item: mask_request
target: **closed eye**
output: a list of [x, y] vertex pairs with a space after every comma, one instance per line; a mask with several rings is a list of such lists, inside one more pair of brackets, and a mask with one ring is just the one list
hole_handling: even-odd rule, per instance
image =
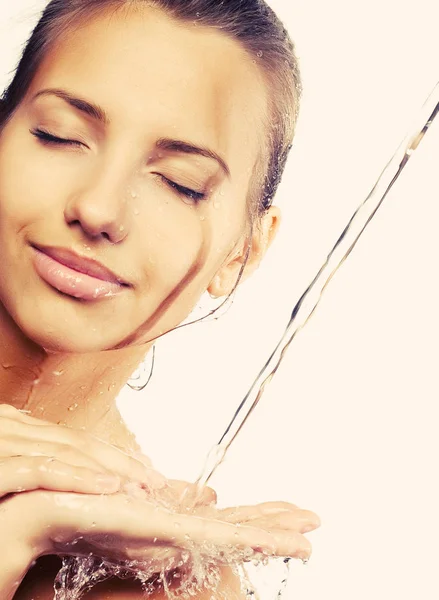
[[198, 192], [196, 191], [181, 185], [169, 179], [162, 175], [159, 175], [162, 180], [170, 187], [175, 190], [178, 194], [190, 199], [197, 203], [204, 199], [206, 197], [206, 193], [202, 192]]
[[86, 145], [82, 142], [75, 140], [69, 139], [56, 136], [44, 130], [38, 128], [34, 130], [30, 130], [30, 133], [44, 144], [51, 145], [57, 145], [81, 147]]

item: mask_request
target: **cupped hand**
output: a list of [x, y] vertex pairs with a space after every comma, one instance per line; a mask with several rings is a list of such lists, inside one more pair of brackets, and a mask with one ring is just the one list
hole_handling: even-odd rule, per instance
[[253, 507], [238, 507], [231, 509], [219, 510], [207, 505], [198, 507], [191, 513], [170, 510], [159, 505], [154, 501], [119, 493], [98, 496], [82, 494], [49, 492], [40, 490], [21, 495], [15, 499], [14, 510], [27, 515], [31, 505], [34, 519], [29, 519], [27, 527], [32, 532], [33, 546], [39, 555], [48, 554], [70, 555], [75, 556], [92, 554], [113, 562], [134, 562], [140, 564], [146, 561], [149, 567], [154, 563], [156, 570], [177, 568], [183, 551], [196, 549], [212, 551], [217, 548], [219, 556], [243, 550], [250, 559], [253, 553], [261, 553], [267, 556], [286, 556], [307, 559], [311, 552], [311, 544], [302, 534], [317, 527], [319, 523], [317, 515], [285, 503], [270, 503]]

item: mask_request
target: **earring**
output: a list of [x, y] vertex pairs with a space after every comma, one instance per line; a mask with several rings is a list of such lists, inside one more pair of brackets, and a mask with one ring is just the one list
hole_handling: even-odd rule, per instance
[[132, 375], [127, 382], [127, 384], [132, 390], [137, 391], [142, 391], [148, 384], [153, 374], [155, 359], [155, 350], [156, 348], [154, 343], [152, 350], [152, 352], [148, 354], [136, 370]]

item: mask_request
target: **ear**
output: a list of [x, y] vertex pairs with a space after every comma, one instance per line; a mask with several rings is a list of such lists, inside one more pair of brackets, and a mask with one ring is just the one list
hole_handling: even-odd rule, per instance
[[228, 259], [218, 271], [207, 289], [210, 295], [217, 298], [230, 294], [236, 284], [240, 272], [246, 258], [247, 252], [249, 252], [248, 258], [240, 282], [241, 283], [247, 279], [258, 267], [264, 256], [274, 239], [280, 226], [281, 218], [281, 214], [280, 209], [276, 206], [271, 206], [263, 215], [254, 226], [251, 238], [243, 237], [241, 241]]

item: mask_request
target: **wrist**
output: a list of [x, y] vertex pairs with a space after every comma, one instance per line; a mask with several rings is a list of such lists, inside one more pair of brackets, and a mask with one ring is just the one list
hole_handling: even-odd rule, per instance
[[8, 543], [8, 547], [3, 549], [1, 553], [2, 566], [0, 570], [0, 600], [12, 600], [22, 581], [31, 567], [32, 567], [37, 557], [34, 554], [32, 548], [24, 544], [17, 542]]

